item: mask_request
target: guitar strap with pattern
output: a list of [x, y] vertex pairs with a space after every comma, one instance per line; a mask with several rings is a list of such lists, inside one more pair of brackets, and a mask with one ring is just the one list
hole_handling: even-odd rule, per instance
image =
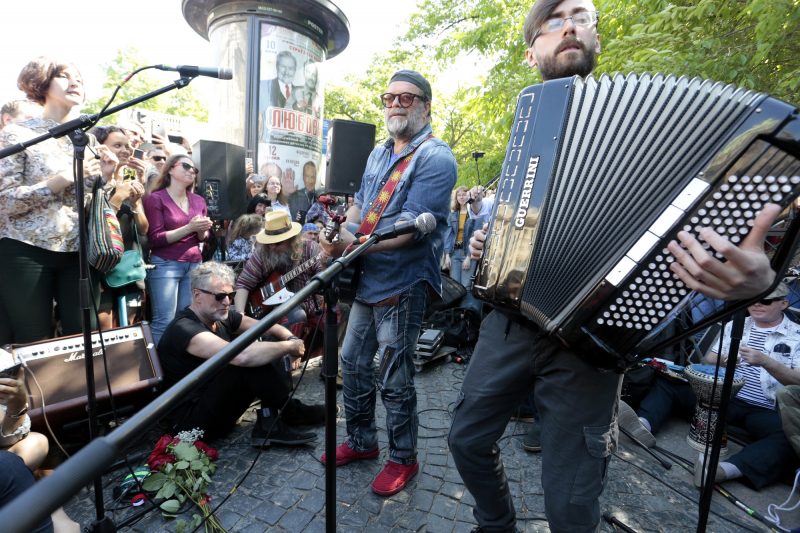
[[401, 160], [395, 167], [386, 183], [373, 202], [357, 231], [358, 236], [362, 236], [370, 235], [377, 225], [396, 188], [399, 183], [402, 176], [412, 159], [417, 150], [428, 140], [434, 136], [430, 133], [415, 149]]

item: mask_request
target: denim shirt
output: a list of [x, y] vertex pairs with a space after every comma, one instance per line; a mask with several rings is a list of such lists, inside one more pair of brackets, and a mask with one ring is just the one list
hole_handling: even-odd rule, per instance
[[415, 234], [413, 241], [401, 248], [366, 255], [362, 256], [360, 280], [356, 295], [357, 300], [367, 303], [375, 303], [400, 293], [421, 281], [426, 281], [437, 293], [441, 294], [440, 261], [443, 253], [451, 191], [455, 184], [457, 176], [457, 165], [450, 147], [440, 139], [432, 138], [426, 140], [432, 129], [428, 123], [397, 156], [393, 158], [394, 139], [390, 139], [385, 143], [376, 147], [369, 156], [359, 191], [355, 194], [354, 205], [359, 208], [362, 220], [396, 165], [415, 148], [419, 146], [394, 191], [377, 225], [376, 230], [391, 226], [400, 220], [413, 220], [424, 211], [433, 214], [437, 222], [435, 230], [427, 235]]
[[[459, 216], [459, 211], [450, 211], [448, 218], [448, 231], [445, 240], [445, 253], [449, 254], [453, 253], [458, 232]], [[488, 221], [488, 216], [479, 215], [474, 218], [466, 217], [463, 234], [464, 246], [465, 253], [469, 253], [467, 251], [469, 241], [475, 231], [482, 228], [484, 223]]]

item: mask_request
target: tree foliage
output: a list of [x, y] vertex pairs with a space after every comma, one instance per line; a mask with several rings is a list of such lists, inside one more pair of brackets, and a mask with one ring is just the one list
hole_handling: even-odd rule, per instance
[[[191, 85], [178, 90], [174, 90], [138, 104], [138, 108], [147, 109], [177, 116], [192, 117], [202, 122], [209, 120], [206, 107], [196, 95]], [[100, 111], [116, 87], [134, 70], [146, 64], [141, 58], [136, 48], [118, 50], [116, 56], [110, 63], [103, 65], [106, 75], [106, 80], [103, 85], [106, 94], [98, 98], [88, 101], [84, 107], [84, 112], [93, 113]], [[116, 105], [155, 90], [168, 84], [164, 79], [158, 79], [148, 71], [142, 71], [122, 86], [112, 105]], [[114, 123], [115, 117], [108, 117], [102, 122], [107, 123]]]
[[[800, 0], [595, 0], [601, 15], [599, 28], [603, 50], [595, 73], [657, 72], [707, 78], [757, 90], [800, 105]], [[428, 66], [442, 71], [467, 54], [476, 54], [486, 59], [486, 74], [474, 87], [465, 89], [435, 107], [435, 133], [456, 143], [453, 147], [459, 159], [460, 184], [474, 181], [475, 163], [467, 156], [474, 148], [488, 153], [481, 163], [482, 182], [500, 171], [517, 95], [522, 88], [541, 81], [537, 72], [529, 68], [524, 60], [525, 45], [522, 36], [522, 25], [533, 0], [423, 0], [410, 18], [408, 33], [397, 44], [397, 49], [417, 51], [417, 55], [425, 58]], [[351, 109], [360, 110], [359, 95], [348, 88], [339, 88], [353, 97], [348, 103]], [[392, 70], [390, 56], [375, 60], [382, 63], [382, 74]], [[364, 74], [372, 82], [386, 77], [369, 78], [379, 71]], [[334, 89], [332, 97], [342, 98]]]

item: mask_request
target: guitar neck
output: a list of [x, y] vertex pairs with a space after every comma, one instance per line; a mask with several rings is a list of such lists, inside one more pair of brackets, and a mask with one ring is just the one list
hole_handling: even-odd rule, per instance
[[283, 287], [297, 276], [304, 272], [310, 268], [317, 263], [323, 254], [321, 253], [316, 256], [311, 258], [293, 269], [285, 274], [280, 278], [280, 283], [281, 287]]

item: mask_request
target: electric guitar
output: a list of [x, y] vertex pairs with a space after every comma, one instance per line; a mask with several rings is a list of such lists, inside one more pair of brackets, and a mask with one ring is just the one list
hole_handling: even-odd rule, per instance
[[248, 294], [249, 312], [248, 314], [254, 318], [259, 319], [264, 316], [276, 306], [285, 302], [291, 298], [294, 294], [285, 286], [298, 276], [316, 266], [325, 254], [322, 252], [309, 259], [288, 272], [282, 275], [277, 272], [273, 272], [265, 281], [264, 283]]

